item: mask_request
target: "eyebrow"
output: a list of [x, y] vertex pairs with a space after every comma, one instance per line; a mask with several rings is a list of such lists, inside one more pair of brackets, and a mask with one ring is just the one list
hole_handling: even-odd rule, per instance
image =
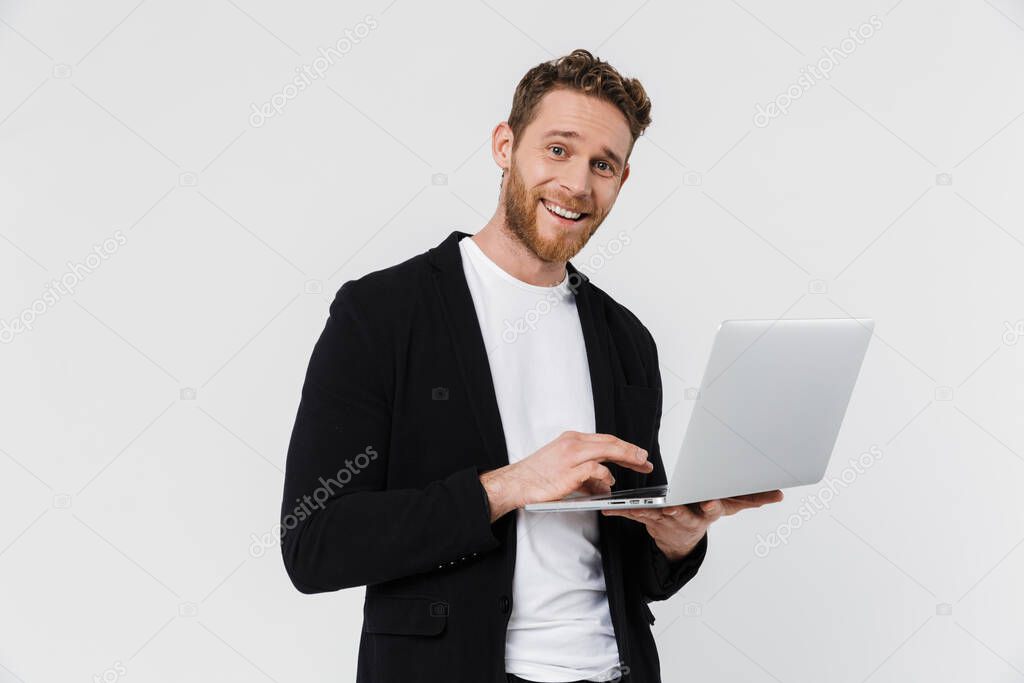
[[[580, 139], [581, 135], [577, 132], [572, 130], [550, 130], [542, 136], [542, 139], [547, 139], [553, 137], [562, 137], [572, 139]], [[604, 146], [601, 151], [608, 157], [620, 168], [624, 165], [622, 159], [613, 151], [609, 147]]]

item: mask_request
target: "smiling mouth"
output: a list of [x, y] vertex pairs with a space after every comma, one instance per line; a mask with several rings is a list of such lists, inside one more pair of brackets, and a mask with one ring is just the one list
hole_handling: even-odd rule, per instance
[[[583, 221], [591, 215], [590, 213], [580, 212], [569, 212], [572, 213], [579, 213], [578, 217], [574, 218], [570, 218], [557, 213], [550, 208], [547, 201], [543, 199], [539, 200], [539, 201], [548, 213], [557, 219], [559, 219], [567, 223], [577, 223]], [[552, 205], [559, 206], [559, 208], [564, 208], [559, 205], [552, 203]], [[566, 208], [562, 210], [568, 211]]]

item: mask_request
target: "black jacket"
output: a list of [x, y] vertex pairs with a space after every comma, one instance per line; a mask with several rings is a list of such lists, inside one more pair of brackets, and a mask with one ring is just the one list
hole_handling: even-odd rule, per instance
[[[312, 352], [288, 449], [281, 518], [283, 562], [296, 589], [311, 594], [365, 585], [364, 619], [358, 658], [357, 683], [412, 683], [416, 681], [505, 683], [504, 648], [511, 603], [516, 539], [516, 513], [509, 513], [491, 525], [486, 495], [478, 477], [481, 472], [508, 464], [505, 440], [482, 335], [462, 265], [458, 241], [469, 234], [455, 230], [436, 247], [393, 266], [344, 283], [335, 295], [325, 327]], [[661, 381], [655, 340], [639, 320], [570, 264], [566, 264], [575, 292], [591, 375], [597, 432], [611, 433], [648, 450], [656, 469], [647, 476], [610, 464], [618, 489], [666, 483], [658, 440], [662, 406]], [[638, 522], [598, 514], [607, 596], [626, 682], [660, 682], [659, 661], [650, 627], [655, 620], [646, 603], [669, 598], [696, 574], [707, 552], [707, 535], [687, 558], [671, 564]]]

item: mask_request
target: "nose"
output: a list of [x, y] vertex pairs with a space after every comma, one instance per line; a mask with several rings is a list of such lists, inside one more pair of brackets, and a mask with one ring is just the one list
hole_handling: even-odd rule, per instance
[[584, 159], [574, 159], [569, 163], [563, 164], [563, 170], [559, 180], [564, 191], [577, 200], [584, 200], [591, 193], [591, 180], [589, 162]]

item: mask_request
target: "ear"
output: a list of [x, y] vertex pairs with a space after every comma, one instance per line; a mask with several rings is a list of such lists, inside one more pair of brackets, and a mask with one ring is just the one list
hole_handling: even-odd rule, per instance
[[511, 166], [511, 160], [512, 148], [514, 140], [514, 135], [507, 121], [502, 121], [496, 126], [492, 132], [492, 156], [499, 168], [506, 170]]
[[630, 170], [630, 166], [628, 162], [627, 162], [623, 171], [620, 181], [620, 189], [625, 183], [628, 178]]

